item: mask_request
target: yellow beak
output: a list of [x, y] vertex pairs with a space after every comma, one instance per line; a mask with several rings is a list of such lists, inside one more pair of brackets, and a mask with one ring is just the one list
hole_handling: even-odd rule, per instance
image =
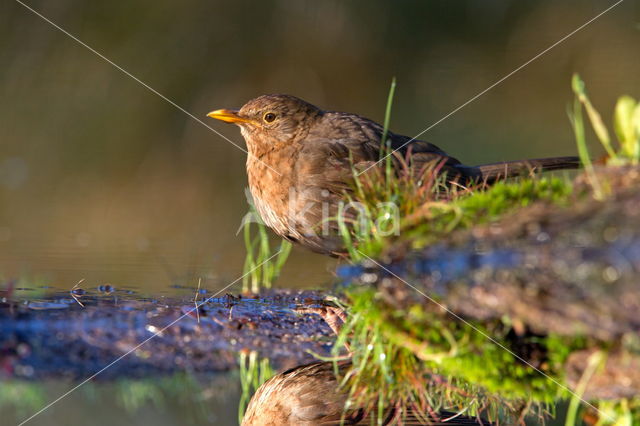
[[238, 123], [249, 122], [250, 120], [240, 117], [237, 110], [222, 109], [218, 109], [207, 114], [207, 116], [216, 119], [226, 122], [231, 123]]

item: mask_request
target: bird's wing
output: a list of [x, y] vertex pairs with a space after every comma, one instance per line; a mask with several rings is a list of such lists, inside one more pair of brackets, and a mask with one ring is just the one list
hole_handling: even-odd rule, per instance
[[[307, 139], [312, 141], [315, 150], [329, 152], [336, 158], [346, 162], [357, 170], [368, 170], [375, 164], [381, 165], [385, 163], [379, 161], [382, 157], [380, 145], [383, 129], [378, 123], [363, 117], [353, 114], [334, 112], [326, 112], [321, 118], [320, 122], [312, 129]], [[469, 168], [464, 167], [457, 159], [449, 155], [439, 147], [431, 143], [406, 136], [388, 132], [388, 139], [394, 152], [391, 158], [397, 173], [409, 166], [413, 174], [422, 174], [428, 166], [438, 166], [441, 173], [446, 173], [450, 179], [469, 178], [474, 176], [468, 176]]]

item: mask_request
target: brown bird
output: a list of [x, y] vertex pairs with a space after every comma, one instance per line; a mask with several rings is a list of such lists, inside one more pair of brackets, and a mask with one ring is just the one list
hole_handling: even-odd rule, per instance
[[[382, 126], [373, 121], [355, 114], [341, 112], [325, 111], [296, 97], [287, 95], [264, 95], [249, 101], [239, 110], [220, 109], [209, 113], [210, 117], [238, 125], [247, 144], [249, 154], [246, 166], [250, 189], [256, 209], [265, 223], [280, 236], [322, 253], [337, 254], [343, 252], [342, 241], [337, 234], [337, 224], [328, 220], [337, 216], [340, 203], [353, 186], [354, 176], [353, 169], [363, 171], [378, 165], [381, 155]], [[447, 180], [461, 183], [482, 182], [490, 183], [503, 179], [539, 171], [576, 168], [580, 165], [578, 157], [561, 157], [505, 162], [476, 166], [467, 166], [431, 143], [389, 132], [388, 139], [391, 149], [396, 150], [401, 158], [408, 158], [413, 170], [424, 170], [426, 165], [436, 163], [440, 164], [439, 173], [446, 173]], [[394, 154], [392, 164], [396, 172], [401, 172], [402, 164]]]
[[[242, 426], [295, 426], [330, 425], [362, 425], [377, 424], [372, 417], [376, 413], [370, 413], [361, 408], [354, 407], [345, 411], [345, 404], [348, 398], [347, 392], [339, 386], [332, 362], [318, 362], [299, 366], [273, 377], [260, 386], [252, 398], [243, 417]], [[477, 418], [458, 415], [452, 412], [442, 411], [425, 416], [409, 410], [403, 414], [392, 403], [384, 412], [381, 424], [386, 425], [396, 424], [415, 425], [421, 424], [458, 426], [467, 425], [480, 425], [491, 426], [490, 422]], [[339, 361], [338, 366], [339, 373], [344, 374], [350, 366], [350, 361]]]

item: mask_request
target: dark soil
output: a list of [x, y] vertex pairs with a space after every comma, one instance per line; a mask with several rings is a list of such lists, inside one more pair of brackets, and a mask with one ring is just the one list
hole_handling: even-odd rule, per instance
[[315, 360], [307, 351], [328, 355], [333, 341], [333, 333], [318, 315], [297, 315], [292, 309], [299, 306], [318, 306], [322, 298], [313, 292], [273, 292], [260, 299], [239, 298], [231, 296], [213, 299], [195, 311], [193, 299], [151, 300], [125, 294], [98, 295], [87, 292], [79, 298], [84, 308], [68, 294], [53, 295], [45, 300], [0, 303], [0, 375], [38, 379], [53, 377], [83, 378], [91, 375], [116, 361], [97, 378], [136, 377], [180, 371], [211, 372], [231, 369], [236, 366], [239, 351], [254, 350], [269, 358], [275, 368], [286, 368]]

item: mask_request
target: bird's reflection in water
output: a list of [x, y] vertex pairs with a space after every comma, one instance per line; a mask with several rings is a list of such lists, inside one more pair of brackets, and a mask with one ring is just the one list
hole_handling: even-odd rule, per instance
[[[242, 423], [246, 426], [271, 425], [337, 425], [376, 424], [373, 413], [368, 413], [362, 408], [345, 409], [347, 394], [339, 388], [332, 362], [317, 362], [310, 364], [296, 367], [273, 377], [262, 385], [251, 399]], [[450, 412], [441, 412], [426, 419], [409, 413], [403, 416], [396, 408], [390, 407], [384, 414], [382, 425], [396, 424], [415, 425], [419, 424], [440, 425], [491, 425], [486, 421], [457, 415]], [[351, 365], [351, 361], [340, 361], [338, 365], [339, 375], [343, 376]]]

